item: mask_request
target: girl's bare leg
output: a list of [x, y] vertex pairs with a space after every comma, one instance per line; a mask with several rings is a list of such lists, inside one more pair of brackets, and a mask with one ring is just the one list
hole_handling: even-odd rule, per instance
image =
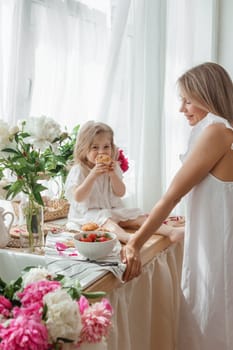
[[176, 227], [171, 226], [166, 224], [162, 224], [158, 230], [157, 229], [156, 234], [158, 234], [166, 236], [172, 241], [170, 242], [176, 242], [181, 240], [184, 238], [184, 234], [185, 230], [184, 226]]
[[[147, 217], [147, 215], [143, 215], [134, 220], [130, 220], [122, 222], [118, 224], [113, 221], [109, 218], [102, 227], [106, 228], [107, 229], [112, 232], [116, 233], [119, 240], [123, 243], [127, 243], [130, 237], [130, 233], [126, 232], [123, 228], [131, 229], [135, 230], [137, 229], [143, 224]], [[163, 223], [155, 233], [155, 234], [159, 234], [170, 238], [171, 242], [176, 242], [182, 240], [184, 237], [184, 230], [185, 232], [184, 226], [174, 227]]]
[[107, 229], [111, 232], [117, 233], [116, 234], [118, 238], [121, 242], [126, 244], [128, 241], [130, 237], [130, 233], [127, 232], [116, 223], [110, 219], [108, 219], [102, 226], [102, 227]]
[[144, 223], [148, 216], [149, 215], [140, 215], [140, 216], [133, 220], [121, 221], [119, 222], [119, 226], [123, 228], [128, 229], [136, 230], [140, 227], [141, 227], [143, 223]]
[[[154, 234], [158, 234], [166, 236], [172, 241], [170, 242], [176, 242], [182, 240], [184, 237], [184, 230], [185, 232], [184, 226], [175, 227], [168, 224], [162, 224], [159, 228]], [[122, 222], [119, 222], [119, 224], [122, 228], [129, 229], [137, 230], [144, 222], [147, 218], [147, 215], [143, 215], [145, 216], [141, 216], [134, 220], [130, 220]]]

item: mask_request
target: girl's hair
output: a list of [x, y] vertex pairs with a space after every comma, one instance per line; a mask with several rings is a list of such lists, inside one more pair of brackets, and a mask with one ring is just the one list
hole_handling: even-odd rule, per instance
[[193, 101], [197, 106], [207, 111], [227, 119], [231, 124], [233, 121], [233, 84], [229, 75], [223, 67], [213, 62], [207, 62], [194, 67], [186, 72], [178, 80], [178, 86], [181, 94]]
[[112, 159], [116, 159], [117, 155], [117, 148], [115, 144], [114, 143], [114, 135], [113, 131], [110, 126], [102, 122], [88, 121], [83, 125], [79, 131], [74, 149], [74, 159], [75, 163], [79, 163], [80, 164], [85, 168], [89, 168], [88, 165], [87, 155], [90, 150], [91, 146], [96, 135], [103, 134], [108, 134], [110, 138], [111, 146], [111, 155]]

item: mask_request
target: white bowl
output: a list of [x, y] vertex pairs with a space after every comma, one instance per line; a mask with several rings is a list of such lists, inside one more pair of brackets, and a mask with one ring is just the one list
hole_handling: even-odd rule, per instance
[[[87, 232], [81, 232], [75, 235], [74, 238], [74, 242], [77, 249], [80, 254], [89, 259], [96, 259], [108, 257], [106, 256], [111, 253], [117, 242], [117, 238], [116, 234], [108, 232], [93, 231], [89, 231]], [[103, 242], [88, 242], [80, 241], [80, 238], [89, 236], [93, 233], [99, 235], [103, 235], [107, 234], [111, 239]]]

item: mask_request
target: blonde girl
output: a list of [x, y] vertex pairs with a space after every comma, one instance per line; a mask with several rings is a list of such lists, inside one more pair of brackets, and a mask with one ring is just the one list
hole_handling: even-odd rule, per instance
[[[126, 243], [130, 236], [124, 229], [136, 229], [141, 226], [147, 216], [138, 208], [128, 208], [124, 207], [122, 200], [126, 190], [121, 169], [117, 159], [117, 148], [114, 142], [114, 135], [113, 131], [107, 124], [93, 121], [89, 121], [83, 125], [78, 134], [77, 141], [75, 146], [74, 155], [75, 162], [68, 176], [65, 187], [65, 194], [70, 203], [70, 208], [67, 227], [70, 229], [80, 229], [81, 226], [88, 223], [94, 223], [116, 233], [121, 241]], [[110, 156], [111, 160], [109, 164], [99, 163], [95, 162], [99, 154]], [[168, 234], [175, 229], [167, 228], [166, 224], [162, 230]]]

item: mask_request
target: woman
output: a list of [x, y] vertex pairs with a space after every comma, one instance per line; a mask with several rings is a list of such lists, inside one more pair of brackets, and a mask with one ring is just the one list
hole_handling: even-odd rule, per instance
[[144, 243], [161, 224], [181, 199], [185, 196], [186, 206], [186, 217], [182, 279], [180, 326], [178, 350], [232, 350], [233, 334], [231, 330], [233, 322], [233, 86], [232, 81], [227, 73], [220, 65], [213, 63], [204, 63], [189, 70], [179, 78], [178, 83], [181, 99], [181, 106], [180, 111], [184, 114], [192, 128], [187, 152], [182, 156], [182, 166], [175, 176], [167, 191], [154, 207], [146, 221], [124, 248], [122, 252], [123, 259], [127, 264], [127, 269], [124, 277], [126, 281], [138, 275], [141, 269], [140, 250]]

